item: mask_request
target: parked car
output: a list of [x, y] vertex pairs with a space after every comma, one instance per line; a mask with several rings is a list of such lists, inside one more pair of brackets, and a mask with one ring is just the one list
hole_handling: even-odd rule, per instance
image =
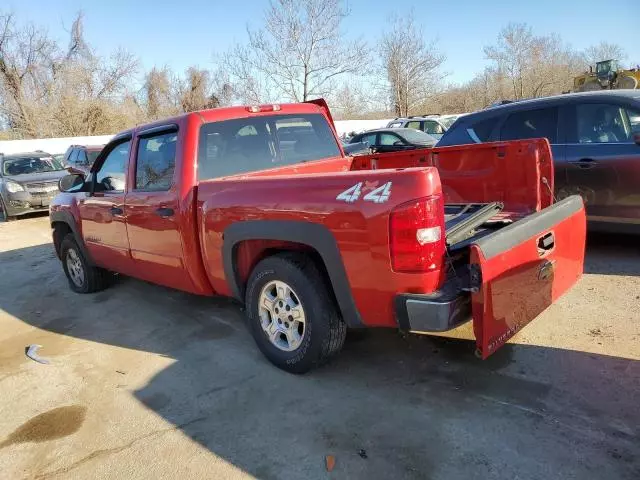
[[398, 117], [387, 124], [387, 128], [408, 128], [422, 131], [430, 135], [438, 141], [442, 136], [460, 115], [428, 115], [424, 116]]
[[71, 145], [65, 153], [63, 162], [69, 171], [73, 173], [81, 173], [88, 174], [93, 164], [98, 156], [104, 145]]
[[494, 107], [462, 117], [445, 133], [438, 145], [443, 146], [542, 137], [548, 139], [552, 148], [555, 167], [555, 189], [558, 200], [574, 194], [581, 195], [585, 203], [590, 229], [611, 231], [640, 233], [640, 90], [612, 90], [567, 94], [543, 98], [519, 101]]
[[384, 128], [380, 129], [370, 130], [353, 136], [350, 140], [350, 144], [364, 143], [373, 148], [379, 152], [388, 152], [412, 150], [422, 148], [432, 147], [438, 142], [435, 138], [423, 132], [412, 129], [402, 128]]
[[0, 155], [0, 206], [6, 218], [17, 216], [33, 212], [48, 210], [50, 202], [58, 192], [58, 181], [68, 173], [61, 164], [46, 152], [31, 152], [8, 155]]
[[[272, 363], [289, 372], [302, 373], [325, 362], [340, 351], [348, 328], [392, 327], [419, 332], [444, 332], [472, 319], [481, 357], [486, 358], [579, 280], [583, 267], [585, 232], [584, 207], [576, 195], [554, 205], [539, 179], [553, 170], [548, 142], [542, 139], [510, 142], [499, 156], [493, 147], [482, 145], [404, 152], [345, 157], [335, 136], [329, 111], [323, 99], [305, 103], [222, 108], [189, 113], [119, 133], [103, 150], [89, 176], [69, 175], [60, 182], [64, 192], [58, 195], [50, 208], [53, 242], [72, 291], [88, 294], [106, 287], [111, 271], [200, 295], [232, 296], [245, 304], [249, 328], [259, 348]], [[433, 165], [436, 154], [441, 165], [463, 165], [462, 169], [443, 170], [442, 177]], [[373, 163], [390, 165], [388, 169], [374, 169]]]

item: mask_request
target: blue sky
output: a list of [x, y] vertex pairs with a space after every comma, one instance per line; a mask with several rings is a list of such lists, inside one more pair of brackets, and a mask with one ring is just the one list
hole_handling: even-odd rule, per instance
[[[629, 62], [640, 63], [640, 32], [637, 0], [617, 0], [609, 4], [586, 0], [534, 0], [525, 2], [496, 0], [417, 1], [407, 0], [401, 2], [349, 0], [352, 13], [345, 23], [345, 30], [349, 36], [361, 37], [372, 43], [388, 25], [394, 13], [401, 16], [413, 9], [415, 21], [423, 26], [425, 37], [438, 38], [440, 49], [448, 56], [444, 68], [450, 75], [448, 81], [462, 82], [470, 79], [485, 66], [482, 49], [484, 45], [494, 43], [500, 29], [509, 22], [526, 22], [532, 26], [536, 34], [558, 33], [577, 50], [603, 40], [619, 43], [626, 49]], [[139, 0], [135, 2], [120, 0], [97, 1], [83, 0], [4, 0], [0, 8], [14, 11], [21, 22], [31, 21], [48, 29], [51, 35], [64, 40], [75, 12], [81, 9], [85, 12], [86, 38], [101, 54], [122, 46], [139, 57], [144, 67], [167, 65], [179, 71], [190, 65], [211, 66], [213, 51], [223, 51], [236, 40], [244, 40], [246, 24], [258, 25], [268, 0], [244, 0], [235, 2], [214, 0]]]

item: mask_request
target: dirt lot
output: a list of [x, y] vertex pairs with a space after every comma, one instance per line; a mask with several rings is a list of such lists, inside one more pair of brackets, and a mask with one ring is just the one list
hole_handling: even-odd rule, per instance
[[[581, 283], [487, 362], [475, 360], [470, 342], [418, 336], [403, 337], [392, 331], [375, 331], [364, 338], [349, 340], [341, 356], [327, 367], [305, 376], [293, 376], [275, 369], [260, 355], [243, 324], [241, 309], [227, 301], [194, 297], [126, 278], [105, 292], [84, 296], [71, 293], [51, 246], [47, 216], [0, 224], [0, 478], [122, 478], [237, 478], [249, 476], [284, 479], [344, 478], [513, 479], [640, 479], [640, 262], [638, 240], [621, 237], [599, 237], [590, 241], [585, 275]], [[41, 355], [52, 360], [49, 366], [25, 358], [25, 345], [42, 344]], [[335, 455], [336, 465], [330, 474], [325, 470], [325, 455]]]

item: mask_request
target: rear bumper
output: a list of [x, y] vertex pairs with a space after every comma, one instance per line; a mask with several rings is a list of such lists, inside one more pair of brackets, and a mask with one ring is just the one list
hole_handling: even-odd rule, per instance
[[471, 320], [471, 297], [469, 293], [458, 290], [446, 289], [430, 294], [400, 294], [395, 297], [395, 309], [397, 319], [400, 329], [419, 332], [441, 332], [450, 330]]

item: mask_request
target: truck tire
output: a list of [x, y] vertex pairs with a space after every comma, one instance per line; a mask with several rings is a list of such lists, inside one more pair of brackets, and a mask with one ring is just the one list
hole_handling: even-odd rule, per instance
[[110, 273], [102, 268], [90, 266], [82, 251], [78, 246], [73, 234], [67, 234], [61, 242], [60, 252], [63, 268], [69, 282], [70, 288], [77, 293], [93, 293], [104, 289], [108, 286]]
[[340, 315], [326, 283], [314, 263], [306, 256], [285, 254], [272, 256], [260, 261], [251, 274], [247, 285], [246, 296], [246, 313], [250, 330], [260, 350], [275, 366], [291, 373], [302, 374], [325, 363], [342, 349], [346, 335], [346, 325]]

